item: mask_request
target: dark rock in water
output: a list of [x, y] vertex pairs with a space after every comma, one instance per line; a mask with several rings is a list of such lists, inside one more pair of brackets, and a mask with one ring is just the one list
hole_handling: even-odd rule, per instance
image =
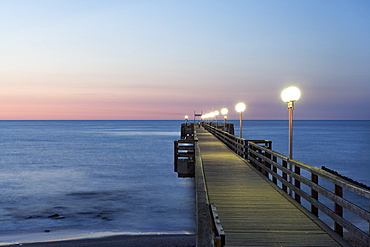
[[49, 218], [60, 219], [64, 219], [65, 217], [58, 214], [54, 214], [47, 217]]
[[48, 216], [48, 218], [53, 218], [61, 216], [58, 214], [53, 214], [53, 215]]
[[107, 217], [102, 217], [101, 219], [108, 221], [110, 221], [112, 220]]
[[40, 218], [43, 216], [36, 215], [32, 215], [26, 218], [27, 219], [33, 219]]
[[43, 231], [45, 232], [49, 232], [51, 231], [47, 229], [45, 230]]

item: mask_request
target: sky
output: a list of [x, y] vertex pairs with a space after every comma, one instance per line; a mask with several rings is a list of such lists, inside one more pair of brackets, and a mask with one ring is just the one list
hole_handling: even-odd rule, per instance
[[281, 91], [286, 87], [295, 86], [301, 90], [302, 97], [295, 103], [294, 119], [311, 120], [370, 120], [370, 0], [345, 1], [339, 0], [246, 0], [242, 1], [172, 0], [143, 1], [139, 0], [0, 0], [0, 120], [78, 120], [183, 119], [186, 114], [192, 119], [194, 113], [208, 113], [225, 107], [229, 109], [228, 119], [239, 119], [234, 107], [239, 102], [243, 102], [248, 106], [242, 118], [253, 120], [284, 120], [288, 118], [287, 105], [280, 98]]

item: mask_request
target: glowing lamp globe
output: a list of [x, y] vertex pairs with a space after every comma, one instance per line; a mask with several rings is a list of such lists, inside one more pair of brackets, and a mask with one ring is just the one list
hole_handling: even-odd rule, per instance
[[219, 114], [219, 111], [215, 111], [214, 114], [216, 116], [220, 115]]
[[246, 109], [246, 105], [243, 103], [239, 103], [235, 106], [235, 110], [240, 113], [244, 111]]
[[227, 108], [223, 108], [222, 110], [221, 108], [221, 114], [223, 115], [227, 115], [228, 113], [228, 109]]
[[300, 98], [301, 94], [300, 90], [296, 87], [292, 86], [287, 88], [282, 91], [281, 96], [282, 100], [287, 103], [291, 102], [295, 102], [296, 101]]

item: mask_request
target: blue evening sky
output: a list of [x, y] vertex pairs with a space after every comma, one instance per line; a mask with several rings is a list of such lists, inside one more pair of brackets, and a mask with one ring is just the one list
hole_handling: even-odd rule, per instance
[[295, 119], [370, 119], [370, 1], [306, 0], [184, 1], [170, 0], [166, 1], [62, 0], [0, 0], [0, 119], [182, 119], [185, 114], [192, 115], [194, 111], [205, 113], [227, 107], [230, 113], [229, 118], [238, 118], [234, 109], [235, 103], [242, 102], [248, 104], [244, 119], [287, 119], [286, 104], [279, 98], [282, 89], [293, 85], [300, 88], [302, 95], [295, 108]]

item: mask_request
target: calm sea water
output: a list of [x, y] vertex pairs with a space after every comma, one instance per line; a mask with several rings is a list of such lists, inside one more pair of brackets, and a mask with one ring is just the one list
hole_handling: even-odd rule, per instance
[[[0, 243], [43, 239], [85, 236], [100, 232], [122, 234], [169, 233], [195, 233], [195, 210], [193, 180], [177, 178], [177, 174], [173, 172], [173, 141], [179, 139], [180, 121], [0, 121], [0, 128], [0, 189]], [[22, 233], [22, 237], [18, 233]]]
[[[179, 138], [181, 121], [0, 121], [0, 244], [40, 240], [57, 239], [116, 234], [195, 233], [195, 210], [193, 180], [177, 178], [177, 174], [173, 172], [173, 141]], [[307, 164], [320, 167], [325, 166], [365, 184], [370, 185], [370, 121], [294, 121], [294, 158]], [[243, 121], [243, 137], [247, 139], [268, 139], [273, 141], [273, 149], [283, 154], [287, 154], [288, 138], [288, 121]], [[232, 121], [235, 125], [235, 134], [239, 134], [238, 121]]]

